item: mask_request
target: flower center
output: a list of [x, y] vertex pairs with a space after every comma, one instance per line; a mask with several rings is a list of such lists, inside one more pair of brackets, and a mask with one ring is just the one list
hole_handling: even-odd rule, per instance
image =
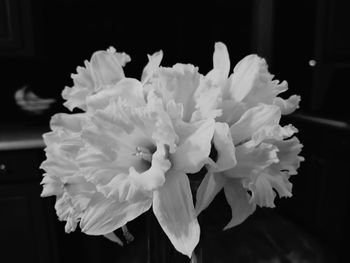
[[141, 146], [137, 146], [135, 149], [136, 151], [133, 155], [141, 158], [146, 161], [150, 163], [152, 162], [152, 154], [153, 154], [148, 148]]

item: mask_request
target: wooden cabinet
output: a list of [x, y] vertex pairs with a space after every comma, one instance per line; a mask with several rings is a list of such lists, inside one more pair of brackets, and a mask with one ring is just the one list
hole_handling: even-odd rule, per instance
[[1, 249], [0, 262], [33, 262], [52, 263], [57, 262], [55, 235], [53, 229], [53, 225], [52, 200], [48, 199], [43, 199], [40, 197], [41, 187], [40, 185], [41, 173], [38, 168], [39, 164], [42, 159], [42, 149], [29, 149], [25, 150], [12, 150], [0, 151], [0, 205], [1, 209], [0, 224], [0, 245]]

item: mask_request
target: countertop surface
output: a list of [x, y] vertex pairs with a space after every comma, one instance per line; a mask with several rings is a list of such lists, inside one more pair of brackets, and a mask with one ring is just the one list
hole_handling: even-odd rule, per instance
[[44, 144], [43, 140], [42, 135], [50, 130], [48, 125], [36, 123], [18, 123], [14, 124], [1, 124], [0, 129], [0, 151], [11, 150], [23, 149], [38, 148], [44, 148]]

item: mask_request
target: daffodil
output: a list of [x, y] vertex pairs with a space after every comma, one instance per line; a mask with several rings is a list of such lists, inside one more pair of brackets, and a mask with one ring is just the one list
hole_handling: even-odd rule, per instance
[[190, 257], [199, 240], [200, 232], [192, 197], [189, 180], [186, 174], [198, 172], [208, 160], [215, 124], [214, 118], [208, 118], [188, 123], [174, 117], [183, 115], [182, 109], [188, 105], [172, 102], [166, 103], [165, 95], [152, 88], [150, 78], [160, 63], [162, 52], [149, 57], [151, 62], [146, 67], [141, 81], [125, 77], [97, 92], [92, 92], [81, 100], [86, 112], [77, 114], [59, 114], [53, 117], [51, 124], [52, 132], [45, 135], [47, 160], [41, 166], [46, 172], [43, 179], [43, 196], [56, 195], [56, 210], [60, 219], [67, 221], [66, 232], [73, 231], [78, 223], [83, 232], [92, 235], [105, 235], [111, 239], [115, 238], [111, 233], [146, 211], [151, 207], [162, 228], [178, 251]]
[[198, 214], [209, 205], [219, 191], [223, 188], [227, 200], [232, 209], [232, 218], [225, 228], [229, 228], [241, 223], [255, 211], [257, 205], [263, 207], [274, 207], [274, 200], [277, 192], [280, 197], [291, 197], [292, 185], [289, 180], [290, 176], [295, 174], [303, 158], [299, 156], [302, 146], [296, 137], [291, 137], [297, 130], [291, 125], [280, 127], [279, 122], [282, 114], [288, 114], [298, 107], [299, 97], [294, 95], [286, 100], [276, 96], [287, 89], [287, 83], [272, 80], [273, 76], [267, 71], [267, 66], [264, 60], [255, 55], [250, 55], [237, 64], [232, 75], [229, 78], [230, 62], [225, 44], [217, 43], [215, 47], [214, 58], [214, 68], [206, 76], [208, 84], [217, 93], [216, 103], [211, 105], [212, 109], [218, 108], [222, 110], [222, 115], [216, 118], [215, 131], [213, 139], [213, 144], [217, 153], [217, 160], [213, 160], [216, 164], [208, 163], [207, 168], [208, 172], [202, 182], [197, 192], [197, 198], [196, 209]]

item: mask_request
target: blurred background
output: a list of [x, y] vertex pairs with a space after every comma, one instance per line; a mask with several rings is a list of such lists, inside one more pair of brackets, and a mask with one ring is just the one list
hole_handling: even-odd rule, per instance
[[[148, 60], [146, 55], [162, 49], [164, 53], [163, 66], [170, 66], [178, 62], [195, 64], [204, 75], [212, 68], [212, 55], [215, 42], [222, 41], [228, 46], [232, 67], [247, 54], [257, 53], [268, 61], [270, 71], [280, 80], [288, 80], [289, 88], [284, 97], [294, 94], [300, 94], [302, 99], [299, 111], [284, 119], [285, 123], [291, 123], [300, 130], [298, 137], [304, 145], [302, 154], [306, 160], [292, 181], [294, 185], [294, 198], [279, 200], [275, 210], [260, 210], [239, 227], [220, 236], [211, 234], [210, 230], [203, 230], [208, 241], [204, 241], [211, 249], [204, 249], [202, 262], [345, 262], [347, 257], [349, 230], [349, 171], [348, 167], [350, 146], [349, 107], [347, 92], [350, 73], [350, 18], [346, 1], [319, 0], [299, 1], [256, 0], [212, 1], [196, 4], [187, 1], [155, 2], [84, 0], [0, 0], [0, 211], [0, 262], [21, 262], [25, 259], [38, 262], [187, 262], [182, 258], [168, 260], [165, 248], [157, 248], [163, 256], [142, 257], [153, 247], [146, 231], [157, 229], [151, 216], [145, 215], [130, 226], [140, 236], [139, 241], [123, 249], [100, 237], [89, 237], [79, 233], [65, 234], [63, 224], [56, 219], [53, 198], [39, 198], [41, 173], [38, 168], [44, 157], [41, 133], [48, 131], [49, 118], [56, 112], [68, 112], [62, 105], [61, 92], [65, 86], [72, 86], [71, 73], [95, 52], [111, 46], [130, 55], [132, 60], [124, 69], [127, 76], [138, 78]], [[227, 220], [229, 215], [218, 213], [217, 219], [208, 213], [201, 219], [208, 229]], [[46, 105], [33, 111], [20, 102], [27, 97]], [[166, 243], [164, 237], [158, 238]]]

